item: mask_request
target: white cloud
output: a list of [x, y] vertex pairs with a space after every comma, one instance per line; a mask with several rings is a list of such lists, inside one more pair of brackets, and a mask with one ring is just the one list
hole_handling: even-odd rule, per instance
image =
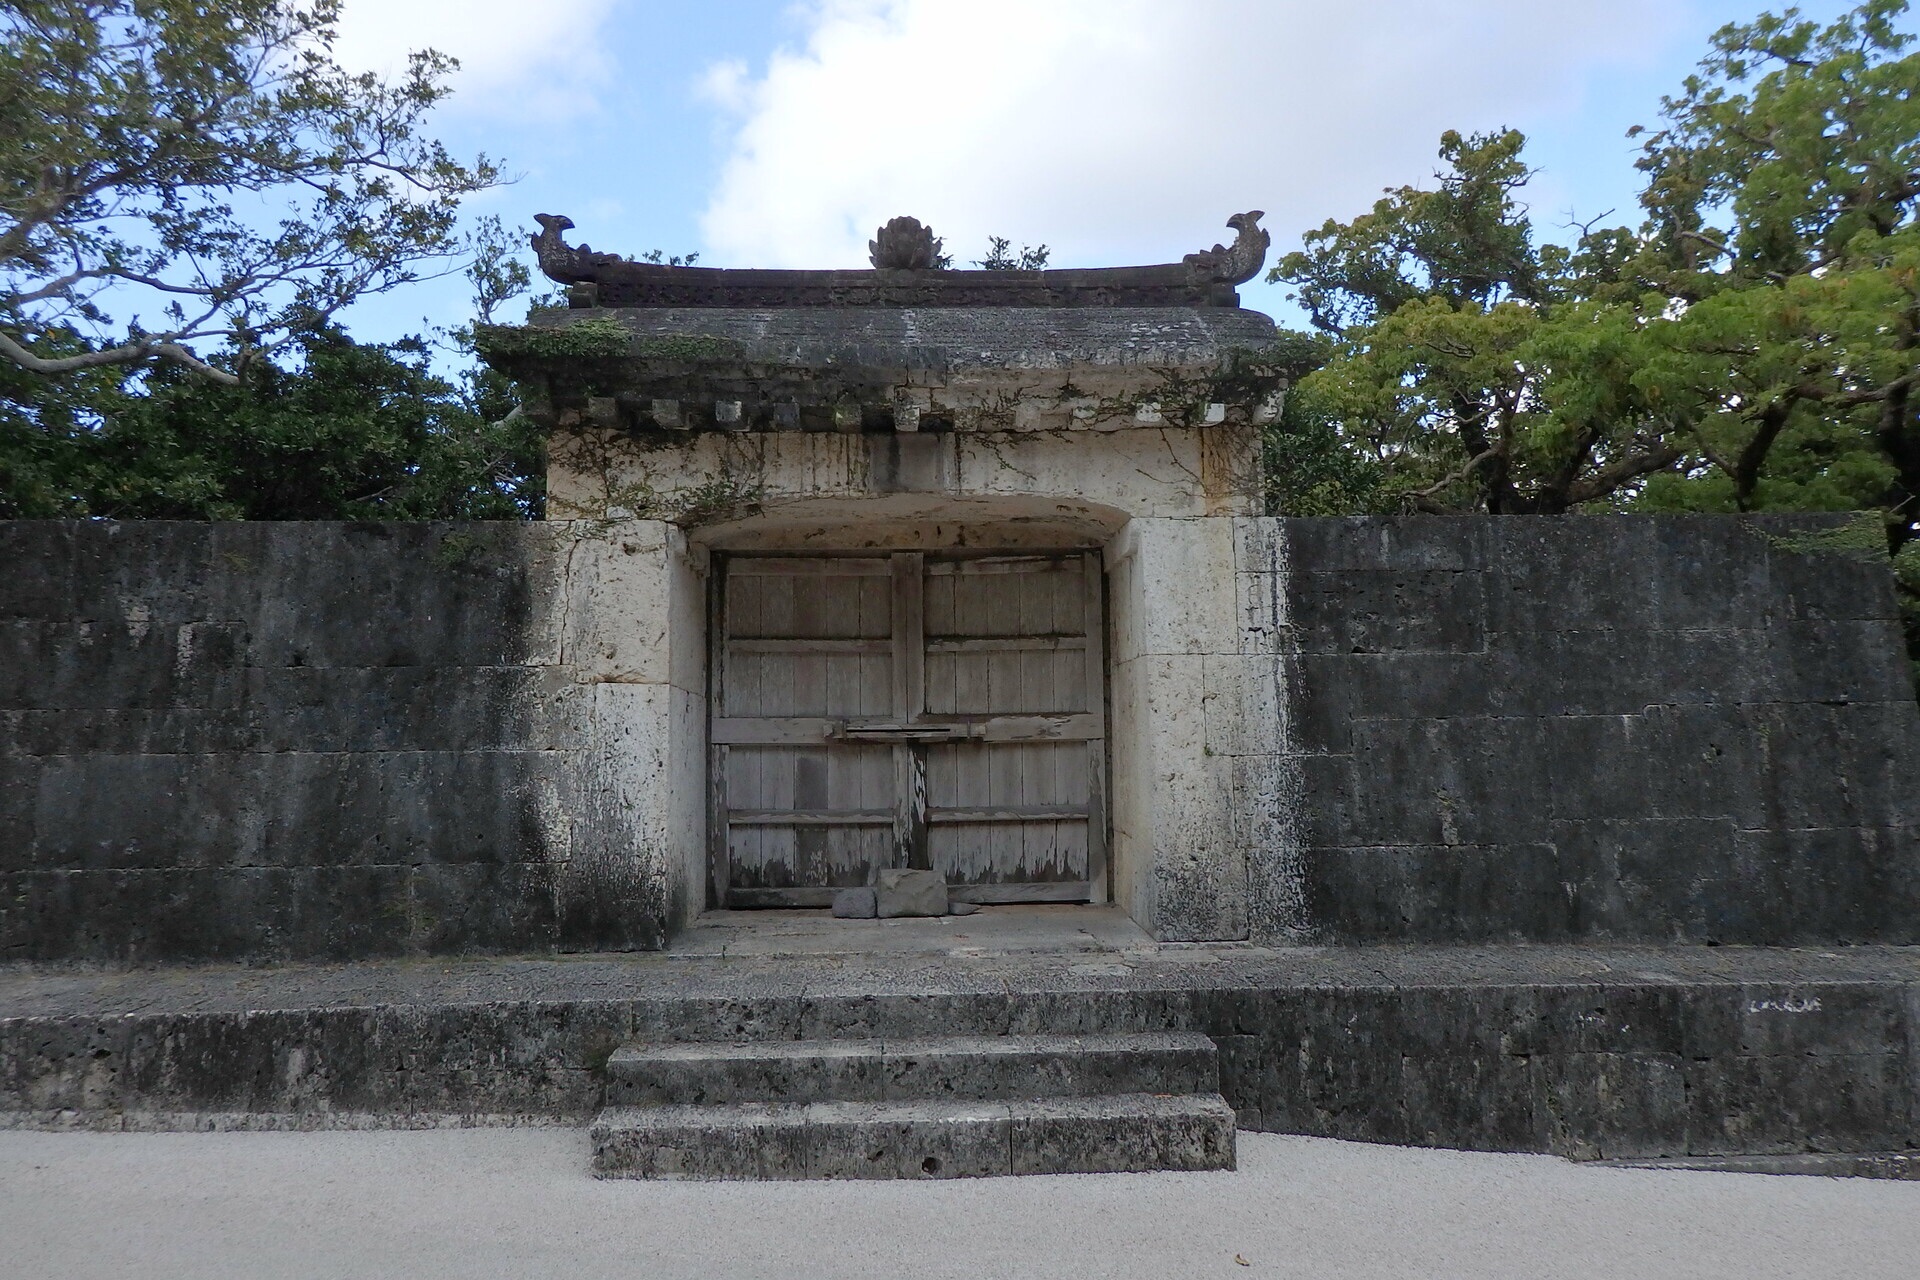
[[885, 218], [908, 212], [932, 224], [962, 261], [983, 250], [989, 232], [1052, 245], [1056, 266], [1163, 261], [1223, 237], [1228, 213], [1262, 207], [1278, 243], [1329, 216], [1360, 212], [1386, 187], [1430, 174], [1441, 130], [1486, 128], [1579, 107], [1584, 73], [1649, 58], [1675, 24], [1663, 0], [1453, 0], [1385, 0], [1340, 4], [1301, 0], [825, 0], [811, 12], [804, 47], [776, 52], [758, 78], [725, 64], [709, 75], [706, 96], [735, 108], [729, 152], [701, 222], [711, 259], [734, 265], [795, 266], [864, 265], [865, 240]]
[[710, 64], [696, 85], [696, 97], [731, 113], [744, 113], [751, 104], [749, 96], [750, 74], [748, 64], [743, 59], [729, 58]]
[[457, 58], [462, 66], [451, 83], [455, 91], [444, 109], [474, 114], [543, 118], [573, 116], [592, 108], [595, 90], [607, 79], [609, 66], [596, 35], [614, 5], [611, 0], [391, 0], [345, 0], [334, 49], [336, 60], [352, 70], [370, 69], [391, 75], [404, 68], [408, 53], [429, 47]]

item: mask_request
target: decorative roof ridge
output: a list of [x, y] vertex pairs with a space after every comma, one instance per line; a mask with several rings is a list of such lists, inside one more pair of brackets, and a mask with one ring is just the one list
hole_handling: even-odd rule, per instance
[[576, 307], [1005, 306], [1238, 306], [1236, 286], [1255, 277], [1264, 263], [1271, 236], [1258, 226], [1262, 211], [1235, 214], [1226, 223], [1238, 233], [1233, 243], [1186, 255], [1180, 263], [1110, 268], [1035, 270], [957, 270], [937, 266], [941, 241], [914, 218], [895, 218], [879, 230], [870, 245], [871, 270], [775, 270], [707, 268], [640, 261], [565, 243], [564, 233], [575, 225], [565, 215], [537, 214], [542, 231], [531, 238], [542, 272], [568, 287], [569, 304]]

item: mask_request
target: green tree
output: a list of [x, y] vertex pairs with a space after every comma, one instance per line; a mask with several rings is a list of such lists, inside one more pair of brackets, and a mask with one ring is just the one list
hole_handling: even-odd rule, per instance
[[1553, 245], [1540, 250], [1517, 194], [1533, 174], [1520, 159], [1525, 137], [1515, 130], [1469, 137], [1450, 131], [1442, 136], [1436, 189], [1405, 186], [1387, 191], [1370, 212], [1344, 224], [1331, 220], [1302, 236], [1304, 249], [1284, 256], [1269, 273], [1269, 280], [1292, 282], [1316, 329], [1342, 335], [1377, 324], [1416, 299], [1441, 298], [1454, 308], [1471, 305], [1485, 308], [1509, 297], [1536, 304], [1551, 296], [1553, 275], [1564, 265], [1565, 253]]
[[1580, 279], [1611, 245], [1605, 234], [1586, 237], [1579, 252], [1538, 242], [1519, 192], [1531, 175], [1522, 158], [1524, 136], [1508, 131], [1475, 136], [1443, 135], [1437, 189], [1399, 187], [1351, 223], [1328, 222], [1272, 268], [1269, 279], [1294, 283], [1314, 325], [1335, 340], [1329, 362], [1300, 385], [1295, 398], [1327, 418], [1352, 453], [1372, 470], [1368, 501], [1430, 511], [1475, 510], [1499, 514], [1563, 512], [1610, 496], [1680, 461], [1683, 451], [1667, 438], [1666, 423], [1627, 382], [1605, 376], [1628, 370], [1637, 338], [1619, 317], [1595, 315], [1581, 306]]
[[[29, 372], [0, 360], [0, 518], [47, 518], [85, 513], [74, 501], [75, 488], [85, 484], [76, 468], [79, 460], [74, 441], [84, 440], [128, 400], [125, 368], [110, 366], [86, 368], [54, 378]], [[48, 351], [64, 355], [82, 353], [92, 348], [71, 331], [51, 330], [41, 338]]]
[[1385, 472], [1378, 460], [1359, 451], [1342, 434], [1339, 417], [1329, 410], [1314, 387], [1302, 385], [1303, 379], [1326, 363], [1332, 344], [1324, 335], [1282, 331], [1272, 357], [1274, 370], [1289, 380], [1279, 416], [1261, 430], [1265, 504], [1268, 511], [1300, 516], [1329, 516], [1394, 509], [1393, 499], [1384, 489]]
[[[459, 198], [499, 180], [486, 158], [462, 165], [421, 131], [425, 115], [442, 96], [453, 61], [432, 51], [412, 54], [407, 72], [395, 82], [342, 70], [329, 56], [340, 0], [15, 0], [0, 11], [0, 360], [43, 376], [161, 359], [235, 386], [257, 353], [320, 331], [346, 303], [418, 279], [423, 265], [457, 253], [454, 221]], [[231, 359], [212, 363], [195, 352], [201, 340], [227, 343]]]
[[[234, 384], [212, 383], [178, 364], [159, 364], [138, 385], [116, 384], [77, 406], [42, 396], [33, 408], [38, 420], [21, 426], [0, 400], [0, 516], [209, 519], [525, 519], [541, 515], [544, 489], [544, 440], [523, 415], [504, 415], [492, 422], [481, 410], [485, 388], [458, 386], [431, 371], [428, 346], [418, 338], [385, 345], [356, 343], [335, 327], [300, 332], [275, 358], [251, 358]], [[213, 358], [237, 368], [231, 350]]]
[[1570, 248], [1539, 244], [1518, 193], [1528, 177], [1518, 133], [1444, 137], [1437, 189], [1399, 188], [1351, 223], [1329, 222], [1276, 266], [1270, 278], [1293, 282], [1316, 325], [1338, 340], [1331, 360], [1300, 388], [1333, 419], [1349, 449], [1382, 468], [1382, 492], [1415, 509], [1547, 512], [1602, 508], [1745, 510], [1881, 508], [1895, 550], [1920, 535], [1920, 425], [1913, 396], [1920, 317], [1920, 59], [1893, 25], [1906, 0], [1870, 0], [1825, 26], [1788, 12], [1722, 28], [1698, 74], [1662, 106], [1663, 127], [1647, 135], [1638, 164], [1645, 177], [1640, 228], [1583, 229]]
[[1688, 423], [1701, 466], [1649, 489], [1648, 505], [1729, 510], [1881, 508], [1895, 549], [1920, 534], [1920, 410], [1912, 391], [1920, 370], [1920, 298], [1920, 55], [1902, 53], [1911, 41], [1892, 27], [1906, 0], [1871, 0], [1826, 26], [1801, 19], [1795, 10], [1722, 29], [1684, 93], [1663, 102], [1664, 127], [1648, 136], [1638, 166], [1647, 176], [1640, 252], [1610, 291], [1652, 290], [1640, 313], [1664, 302], [1665, 312], [1649, 327], [1650, 352], [1638, 382]]

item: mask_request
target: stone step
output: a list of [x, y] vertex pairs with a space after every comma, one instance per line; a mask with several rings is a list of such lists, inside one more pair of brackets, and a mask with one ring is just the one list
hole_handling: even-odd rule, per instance
[[999, 1101], [920, 1099], [872, 1102], [842, 1101], [795, 1104], [746, 1103], [607, 1108], [590, 1127], [594, 1175], [605, 1178], [706, 1180], [927, 1179], [1037, 1174], [1230, 1169], [1235, 1168], [1235, 1113], [1218, 1094], [1173, 1096], [1137, 1093]]
[[972, 1036], [915, 1039], [632, 1044], [617, 1050], [608, 1061], [605, 1104], [615, 1106], [946, 1099], [971, 1100], [1088, 1096], [1125, 1093], [1162, 1094], [1215, 1093], [1219, 1088], [1217, 1052], [1211, 1039], [1195, 1032], [1115, 1034]]

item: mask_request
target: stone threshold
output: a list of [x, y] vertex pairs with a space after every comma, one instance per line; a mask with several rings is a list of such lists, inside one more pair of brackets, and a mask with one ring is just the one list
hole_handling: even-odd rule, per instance
[[177, 1015], [354, 1008], [455, 1006], [496, 1002], [582, 1002], [855, 996], [1022, 996], [1085, 992], [1200, 992], [1265, 988], [1405, 990], [1549, 985], [1650, 988], [1679, 985], [1920, 984], [1920, 947], [1872, 946], [1817, 948], [1580, 945], [1300, 947], [1266, 948], [1238, 944], [1174, 944], [1104, 952], [940, 952], [711, 954], [674, 951], [564, 955], [427, 957], [274, 965], [205, 964], [130, 968], [29, 964], [0, 964], [0, 1019]]
[[957, 958], [1052, 953], [1146, 956], [1158, 951], [1160, 945], [1120, 908], [1111, 905], [1024, 904], [984, 906], [971, 915], [927, 918], [837, 919], [826, 909], [717, 910], [706, 912], [670, 942], [667, 954], [678, 957], [945, 955]]

